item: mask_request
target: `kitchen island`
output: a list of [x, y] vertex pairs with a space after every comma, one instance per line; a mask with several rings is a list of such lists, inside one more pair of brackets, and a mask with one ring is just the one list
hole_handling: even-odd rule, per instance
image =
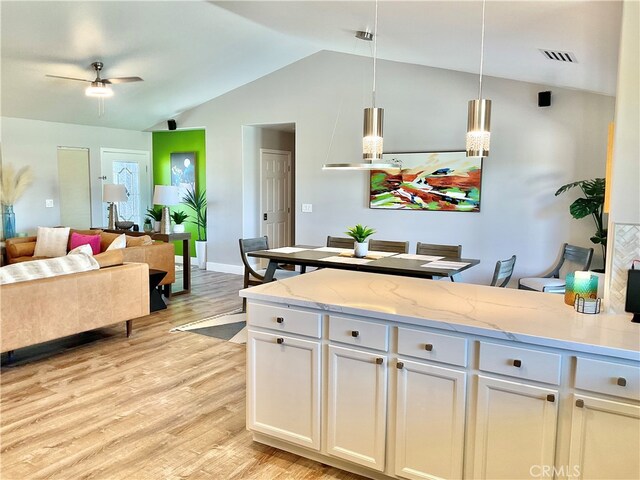
[[630, 315], [582, 315], [565, 305], [561, 295], [365, 273], [323, 269], [309, 274], [244, 290], [240, 294], [248, 299], [247, 426], [257, 441], [373, 478], [528, 478], [533, 477], [640, 478], [640, 328], [630, 322]]

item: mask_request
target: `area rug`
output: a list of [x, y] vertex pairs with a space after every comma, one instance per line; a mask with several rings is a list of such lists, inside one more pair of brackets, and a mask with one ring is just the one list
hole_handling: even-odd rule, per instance
[[232, 311], [209, 317], [174, 328], [169, 331], [173, 333], [182, 332], [196, 333], [229, 341], [233, 343], [242, 344], [246, 343], [247, 338], [246, 327], [246, 314], [239, 308]]

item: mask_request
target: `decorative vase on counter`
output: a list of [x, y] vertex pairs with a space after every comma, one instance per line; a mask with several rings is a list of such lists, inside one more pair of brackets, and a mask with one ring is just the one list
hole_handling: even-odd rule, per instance
[[358, 258], [365, 258], [368, 253], [369, 242], [354, 242], [354, 256]]
[[5, 239], [12, 238], [16, 236], [15, 223], [15, 214], [13, 209], [13, 205], [5, 205], [3, 212], [3, 231]]

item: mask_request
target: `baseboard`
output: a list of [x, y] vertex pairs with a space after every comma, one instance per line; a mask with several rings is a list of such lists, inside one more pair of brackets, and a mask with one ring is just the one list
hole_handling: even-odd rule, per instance
[[[175, 258], [175, 263], [178, 264], [183, 264], [183, 259], [182, 255], [176, 255]], [[196, 266], [198, 265], [197, 258], [195, 257], [190, 257], [190, 262], [192, 266]]]
[[220, 263], [211, 262], [207, 262], [206, 269], [210, 271], [214, 271], [223, 273], [227, 273], [239, 275], [244, 275], [244, 267], [239, 265], [224, 264]]

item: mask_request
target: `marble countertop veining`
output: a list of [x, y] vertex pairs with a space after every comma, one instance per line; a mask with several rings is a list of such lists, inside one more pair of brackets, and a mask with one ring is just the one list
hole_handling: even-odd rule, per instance
[[588, 315], [578, 313], [564, 303], [562, 295], [413, 278], [342, 270], [322, 269], [307, 274], [242, 290], [239, 295], [254, 300], [282, 303], [293, 306], [317, 308], [325, 311], [365, 316], [386, 320], [502, 339], [640, 361], [640, 325], [631, 323], [631, 314], [621, 315], [606, 314]]

